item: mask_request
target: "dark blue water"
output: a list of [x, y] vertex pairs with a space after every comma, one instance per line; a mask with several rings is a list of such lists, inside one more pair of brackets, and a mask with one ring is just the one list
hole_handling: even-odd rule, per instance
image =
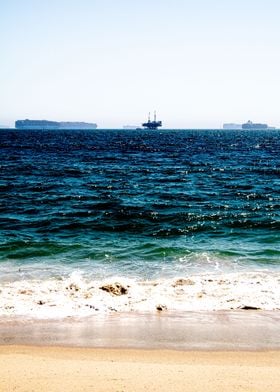
[[122, 130], [72, 131], [31, 131], [1, 130], [0, 135], [0, 265], [38, 267], [42, 265], [63, 268], [80, 268], [86, 271], [94, 271], [152, 278], [158, 275], [192, 271], [206, 271], [212, 268], [234, 270], [238, 265], [248, 269], [258, 267], [273, 269], [280, 267], [280, 131], [237, 131], [197, 130], [130, 131]]

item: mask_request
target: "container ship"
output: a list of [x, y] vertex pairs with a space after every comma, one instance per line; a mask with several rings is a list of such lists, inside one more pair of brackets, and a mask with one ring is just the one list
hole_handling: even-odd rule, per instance
[[270, 129], [273, 127], [269, 127], [267, 124], [255, 123], [251, 122], [253, 121], [249, 121], [243, 124], [242, 125], [242, 129], [249, 130], [265, 130]]
[[26, 129], [31, 130], [35, 129], [40, 130], [63, 130], [82, 129], [86, 129], [90, 130], [95, 129], [97, 128], [97, 124], [93, 123], [79, 122], [61, 122], [45, 120], [32, 120], [26, 119], [24, 120], [17, 120], [15, 123], [15, 128], [18, 129]]

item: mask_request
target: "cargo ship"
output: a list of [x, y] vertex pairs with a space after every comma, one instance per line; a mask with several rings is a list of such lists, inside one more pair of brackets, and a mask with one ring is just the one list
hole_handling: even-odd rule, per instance
[[249, 130], [266, 130], [270, 128], [270, 129], [272, 128], [267, 126], [269, 125], [265, 124], [257, 123], [253, 123], [252, 121], [248, 121], [247, 123], [242, 124], [242, 129]]
[[97, 124], [93, 123], [79, 122], [61, 122], [45, 120], [32, 120], [27, 119], [23, 120], [17, 120], [15, 123], [15, 128], [17, 129], [40, 130], [63, 130], [82, 129], [86, 129], [90, 130], [95, 129], [97, 128]]

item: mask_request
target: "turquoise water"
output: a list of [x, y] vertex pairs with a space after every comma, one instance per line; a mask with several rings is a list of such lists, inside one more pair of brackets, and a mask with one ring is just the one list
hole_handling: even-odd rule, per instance
[[279, 284], [278, 277], [280, 262], [280, 157], [280, 131], [245, 131], [193, 130], [131, 131], [119, 130], [75, 131], [30, 131], [0, 130], [0, 162], [1, 168], [0, 191], [0, 253], [1, 281], [3, 285], [38, 285], [54, 281], [65, 281], [73, 276], [81, 282], [102, 282], [109, 279], [133, 283], [159, 281], [164, 284], [180, 277], [194, 276], [200, 279], [211, 274], [219, 279], [226, 274], [246, 274], [263, 273], [276, 290]]

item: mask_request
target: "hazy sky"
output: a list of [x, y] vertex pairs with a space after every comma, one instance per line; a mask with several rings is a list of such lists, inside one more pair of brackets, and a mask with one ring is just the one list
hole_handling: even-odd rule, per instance
[[126, 124], [139, 124], [146, 119], [148, 112], [156, 109], [164, 127], [221, 127], [223, 122], [244, 122], [250, 119], [257, 122], [267, 122], [271, 125], [280, 126], [280, 0], [37, 0], [0, 0], [0, 124], [13, 125], [15, 120], [24, 118], [97, 122], [99, 127], [121, 127]]

